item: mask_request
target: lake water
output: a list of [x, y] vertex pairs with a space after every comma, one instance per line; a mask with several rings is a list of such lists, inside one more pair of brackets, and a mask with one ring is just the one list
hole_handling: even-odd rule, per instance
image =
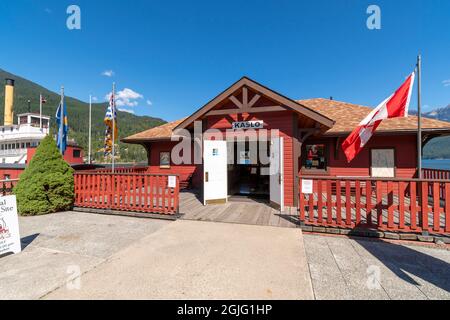
[[446, 170], [450, 170], [450, 159], [445, 159], [443, 160], [423, 160], [422, 163], [422, 167], [424, 168], [439, 169]]

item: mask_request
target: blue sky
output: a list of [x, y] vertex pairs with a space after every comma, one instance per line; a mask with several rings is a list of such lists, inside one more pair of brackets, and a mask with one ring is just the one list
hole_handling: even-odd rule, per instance
[[[32, 80], [54, 91], [64, 84], [68, 95], [87, 101], [90, 92], [102, 102], [114, 80], [123, 96], [122, 107], [140, 115], [144, 114], [174, 120], [190, 114], [244, 75], [294, 99], [332, 96], [336, 99], [371, 106], [375, 106], [394, 91], [413, 69], [418, 51], [423, 54], [423, 103], [429, 109], [450, 105], [450, 87], [445, 81], [450, 79], [450, 0], [394, 1], [333, 0], [323, 1], [238, 1], [233, 0], [213, 1], [75, 0], [17, 0], [0, 2], [0, 33], [3, 45], [0, 51], [0, 68]], [[367, 8], [372, 3], [381, 7], [382, 30], [369, 30], [366, 26]], [[66, 9], [71, 3], [81, 7], [81, 30], [69, 30], [66, 26]], [[101, 74], [111, 70], [115, 73], [110, 77]], [[414, 98], [411, 110], [417, 106]]]

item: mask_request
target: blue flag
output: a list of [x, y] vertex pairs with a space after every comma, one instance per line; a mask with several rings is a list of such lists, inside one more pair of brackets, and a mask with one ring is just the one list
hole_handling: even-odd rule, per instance
[[68, 125], [68, 121], [66, 105], [63, 101], [59, 106], [56, 113], [56, 118], [58, 131], [57, 136], [57, 146], [63, 156], [67, 148]]

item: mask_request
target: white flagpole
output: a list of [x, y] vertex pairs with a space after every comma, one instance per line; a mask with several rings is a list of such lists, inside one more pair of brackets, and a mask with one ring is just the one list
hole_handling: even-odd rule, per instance
[[40, 94], [40, 129], [41, 133], [43, 131], [42, 120], [42, 94]]
[[89, 132], [88, 145], [89, 143], [88, 150], [88, 164], [91, 164], [91, 141], [92, 117], [92, 95], [90, 95], [89, 98]]
[[59, 135], [60, 143], [59, 150], [60, 148], [60, 153], [63, 154], [62, 145], [63, 134], [64, 120], [64, 86], [61, 86], [61, 97], [60, 114], [59, 113], [60, 118]]
[[418, 132], [417, 139], [418, 167], [417, 165], [418, 171], [418, 178], [421, 179], [423, 178], [422, 167], [422, 130], [421, 117], [422, 119], [421, 110], [421, 56], [419, 53], [417, 60], [417, 70], [418, 88], [417, 86], [418, 94]]
[[112, 97], [112, 116], [113, 120], [112, 137], [112, 173], [115, 173], [115, 127], [116, 123], [115, 118], [115, 82], [113, 82]]

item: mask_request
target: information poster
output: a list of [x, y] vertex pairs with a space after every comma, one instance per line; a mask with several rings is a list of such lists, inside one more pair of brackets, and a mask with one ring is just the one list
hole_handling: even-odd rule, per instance
[[305, 194], [313, 194], [313, 181], [311, 180], [304, 180], [303, 178], [302, 183], [302, 193]]
[[21, 241], [19, 231], [19, 223], [17, 211], [17, 205], [16, 196], [7, 196], [5, 197], [0, 197], [0, 257], [7, 254], [11, 253], [15, 254], [21, 252]]

